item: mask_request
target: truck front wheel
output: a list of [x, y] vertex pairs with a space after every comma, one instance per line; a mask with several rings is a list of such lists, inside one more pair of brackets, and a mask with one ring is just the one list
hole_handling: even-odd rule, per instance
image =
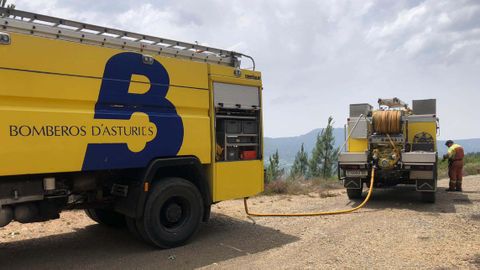
[[146, 235], [153, 244], [162, 248], [170, 248], [179, 246], [185, 244], [197, 231], [200, 225], [203, 215], [204, 210], [202, 197], [198, 189], [193, 183], [181, 178], [167, 178], [155, 184], [147, 200], [144, 211], [143, 223]]
[[100, 224], [112, 227], [121, 227], [125, 226], [125, 217], [121, 214], [109, 209], [92, 208], [90, 209], [86, 209], [85, 211], [86, 215], [94, 221]]

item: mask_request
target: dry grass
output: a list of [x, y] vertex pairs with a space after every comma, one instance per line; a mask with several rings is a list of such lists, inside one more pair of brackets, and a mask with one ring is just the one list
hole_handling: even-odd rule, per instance
[[265, 185], [265, 189], [264, 194], [267, 195], [283, 194], [296, 195], [305, 195], [314, 192], [319, 192], [321, 197], [332, 197], [336, 195], [334, 193], [330, 193], [327, 191], [334, 189], [339, 189], [344, 188], [339, 181], [330, 179], [312, 179], [304, 180], [306, 179], [283, 180], [279, 180], [273, 181]]

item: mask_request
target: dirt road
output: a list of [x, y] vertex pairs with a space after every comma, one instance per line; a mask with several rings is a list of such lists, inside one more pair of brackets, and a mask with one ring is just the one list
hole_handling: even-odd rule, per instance
[[[338, 216], [299, 218], [254, 218], [254, 222], [244, 215], [242, 201], [224, 202], [214, 206], [211, 221], [203, 226], [192, 243], [186, 246], [169, 250], [156, 250], [137, 241], [124, 230], [107, 228], [94, 224], [81, 212], [70, 212], [63, 214], [61, 219], [45, 223], [21, 225], [14, 223], [0, 230], [0, 269], [189, 269], [193, 268], [220, 269], [403, 269], [480, 269], [480, 177], [466, 177], [463, 193], [447, 193], [443, 191], [447, 184], [446, 180], [440, 181], [441, 190], [437, 194], [437, 203], [432, 205], [420, 203], [416, 193], [404, 188], [375, 191], [373, 199], [366, 208], [356, 213]], [[259, 197], [251, 200], [251, 209], [257, 211], [309, 211], [346, 208], [353, 205], [341, 189], [330, 193], [331, 198], [314, 194], [307, 196], [285, 196]]]

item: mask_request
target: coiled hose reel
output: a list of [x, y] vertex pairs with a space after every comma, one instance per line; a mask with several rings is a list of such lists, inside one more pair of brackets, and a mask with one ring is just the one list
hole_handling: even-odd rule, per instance
[[373, 113], [373, 127], [374, 131], [378, 134], [396, 134], [401, 133], [401, 126], [402, 128], [401, 122], [402, 112], [398, 110], [394, 110], [392, 111], [377, 111]]

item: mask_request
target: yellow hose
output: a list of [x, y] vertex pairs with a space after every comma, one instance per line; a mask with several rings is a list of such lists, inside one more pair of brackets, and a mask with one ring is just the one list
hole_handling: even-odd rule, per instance
[[353, 212], [365, 206], [369, 200], [373, 191], [375, 171], [373, 167], [371, 173], [370, 187], [367, 195], [363, 202], [359, 205], [353, 208], [349, 209], [333, 211], [322, 212], [304, 213], [255, 213], [249, 211], [247, 202], [248, 198], [244, 198], [244, 205], [246, 214], [250, 216], [265, 217], [294, 217], [317, 216], [330, 215], [343, 214]]

